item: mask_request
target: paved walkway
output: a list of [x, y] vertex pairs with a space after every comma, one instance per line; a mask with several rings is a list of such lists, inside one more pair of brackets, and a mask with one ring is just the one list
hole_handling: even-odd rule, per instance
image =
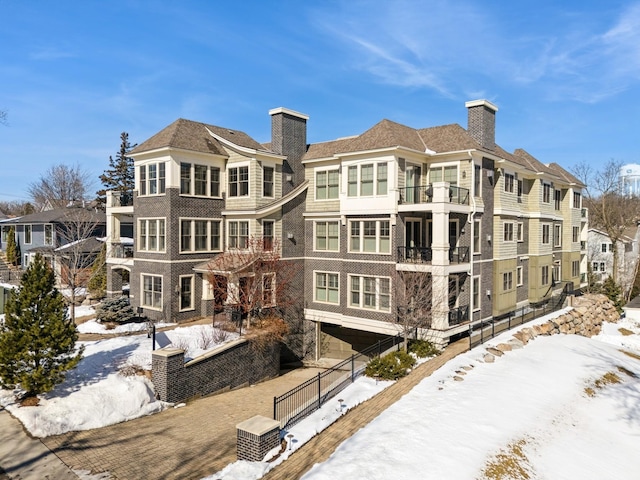
[[469, 344], [469, 339], [462, 339], [448, 346], [442, 354], [414, 369], [410, 375], [401, 379], [371, 399], [359, 405], [340, 418], [321, 433], [313, 438], [290, 456], [287, 460], [265, 475], [264, 480], [291, 480], [300, 479], [314, 464], [326, 461], [339, 445], [369, 423], [381, 413], [407, 393], [422, 380], [456, 356], [468, 350]]
[[64, 434], [43, 439], [43, 443], [52, 450], [68, 465], [77, 470], [90, 470], [94, 473], [110, 472], [113, 479], [124, 480], [153, 479], [157, 480], [170, 479], [195, 480], [213, 474], [236, 460], [236, 425], [256, 415], [271, 417], [273, 412], [273, 396], [280, 395], [318, 373], [320, 368], [296, 369], [280, 377], [253, 386], [189, 402], [186, 407], [170, 409], [162, 413], [99, 429]]
[[20, 422], [9, 414], [4, 408], [0, 407], [0, 479], [33, 480], [78, 480], [77, 476], [39, 440], [28, 435]]

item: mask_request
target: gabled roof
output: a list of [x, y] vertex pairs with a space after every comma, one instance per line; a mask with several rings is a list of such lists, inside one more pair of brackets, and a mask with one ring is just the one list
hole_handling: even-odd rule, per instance
[[475, 149], [481, 150], [480, 144], [473, 139], [464, 128], [457, 124], [446, 125], [427, 128], [417, 130], [420, 136], [428, 149], [440, 153], [452, 151], [457, 151]]
[[219, 142], [208, 134], [206, 128], [221, 137], [239, 146], [259, 150], [264, 150], [263, 146], [245, 133], [240, 131], [206, 124], [180, 118], [132, 150], [129, 154], [134, 155], [147, 151], [169, 147], [211, 154], [226, 155], [226, 151]]
[[578, 179], [573, 175], [558, 164], [556, 163], [550, 163], [547, 167], [551, 170], [558, 176], [570, 183], [574, 183], [581, 187], [586, 187], [583, 182]]
[[536, 173], [542, 173], [551, 175], [556, 176], [556, 173], [544, 164], [538, 160], [533, 156], [523, 149], [515, 149], [513, 156], [518, 159], [519, 159], [520, 163], [528, 169]]
[[38, 212], [20, 217], [10, 219], [3, 221], [3, 224], [15, 225], [18, 224], [33, 224], [56, 223], [61, 223], [70, 220], [76, 212], [82, 212], [87, 215], [90, 220], [89, 221], [103, 224], [106, 223], [106, 214], [101, 211], [97, 211], [90, 209], [83, 209], [80, 207], [68, 207]]

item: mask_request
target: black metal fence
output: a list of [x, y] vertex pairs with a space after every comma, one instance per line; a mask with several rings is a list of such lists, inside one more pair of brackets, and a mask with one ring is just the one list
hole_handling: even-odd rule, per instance
[[404, 340], [402, 336], [388, 337], [342, 361], [333, 367], [308, 380], [282, 395], [273, 398], [273, 418], [281, 423], [282, 428], [289, 427], [299, 422], [314, 412], [362, 375], [368, 362], [373, 358], [381, 356], [394, 349], [399, 349]]
[[564, 285], [561, 293], [550, 298], [549, 300], [537, 305], [530, 305], [511, 312], [507, 315], [500, 317], [496, 317], [478, 324], [469, 324], [469, 336], [470, 348], [477, 346], [503, 332], [525, 323], [563, 308], [567, 296], [572, 293], [572, 284], [568, 283]]

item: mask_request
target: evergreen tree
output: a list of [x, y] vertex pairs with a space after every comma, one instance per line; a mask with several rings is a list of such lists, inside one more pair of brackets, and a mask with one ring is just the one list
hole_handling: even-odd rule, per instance
[[19, 252], [19, 248], [16, 242], [15, 237], [15, 227], [11, 226], [9, 229], [7, 237], [7, 243], [5, 251], [7, 262], [13, 265], [17, 265], [20, 253]]
[[608, 276], [604, 281], [602, 285], [602, 293], [608, 297], [612, 302], [620, 314], [622, 311], [622, 307], [624, 303], [622, 296], [622, 290], [620, 286], [615, 282], [611, 276]]
[[106, 243], [105, 243], [93, 264], [91, 271], [91, 275], [87, 287], [93, 298], [100, 299], [105, 297], [106, 293], [107, 276], [106, 275]]
[[64, 380], [65, 372], [75, 367], [82, 357], [84, 346], [77, 351], [74, 346], [78, 336], [75, 324], [67, 318], [67, 309], [62, 296], [55, 287], [55, 278], [52, 270], [39, 253], [23, 275], [20, 287], [17, 292], [11, 292], [5, 308], [5, 321], [0, 326], [0, 388], [19, 388], [24, 391], [24, 398], [32, 397], [51, 390]]
[[111, 155], [109, 158], [109, 167], [100, 177], [101, 182], [105, 188], [102, 189], [97, 192], [99, 202], [103, 204], [106, 203], [106, 190], [114, 190], [124, 193], [133, 191], [135, 185], [134, 168], [134, 160], [126, 155], [137, 145], [131, 145], [128, 138], [128, 133], [122, 132], [120, 136], [121, 142], [120, 149], [115, 159]]

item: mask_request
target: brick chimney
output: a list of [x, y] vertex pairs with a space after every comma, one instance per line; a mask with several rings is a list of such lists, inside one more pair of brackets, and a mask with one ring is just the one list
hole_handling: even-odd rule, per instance
[[464, 103], [468, 111], [468, 132], [482, 147], [492, 151], [495, 149], [495, 114], [499, 108], [487, 100], [475, 100]]
[[272, 134], [271, 148], [274, 152], [287, 157], [283, 166], [283, 179], [290, 175], [291, 181], [283, 181], [283, 193], [286, 193], [304, 180], [304, 169], [301, 162], [303, 156], [306, 152], [307, 147], [306, 138], [306, 123], [309, 116], [283, 107], [279, 107], [268, 111], [271, 116]]

